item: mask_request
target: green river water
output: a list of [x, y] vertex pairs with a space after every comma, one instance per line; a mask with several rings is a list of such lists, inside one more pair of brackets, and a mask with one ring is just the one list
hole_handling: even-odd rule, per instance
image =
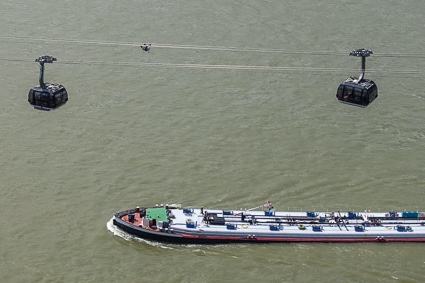
[[[0, 4], [0, 85], [1, 89], [0, 176], [0, 273], [2, 282], [405, 282], [424, 282], [425, 248], [424, 244], [300, 244], [181, 246], [146, 243], [109, 230], [107, 224], [116, 211], [138, 206], [168, 203], [228, 209], [256, 207], [270, 198], [277, 209], [363, 211], [424, 210], [425, 76], [425, 2], [418, 0], [333, 1], [329, 0], [268, 1], [108, 0], [3, 0]], [[347, 55], [356, 48], [372, 49], [374, 53], [367, 61], [366, 77], [375, 80], [380, 96], [366, 109], [339, 104], [335, 96], [338, 85], [348, 77], [359, 73], [361, 60]], [[45, 80], [64, 84], [71, 98], [63, 108], [49, 112], [33, 110], [27, 101], [28, 89], [38, 84], [38, 64], [33, 60], [42, 55], [54, 55], [59, 61], [46, 65]], [[151, 52], [143, 52], [139, 46], [143, 43], [152, 43]]]

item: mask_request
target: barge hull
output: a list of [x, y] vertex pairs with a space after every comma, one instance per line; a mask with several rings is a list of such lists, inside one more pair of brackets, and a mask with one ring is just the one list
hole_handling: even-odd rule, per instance
[[137, 208], [119, 212], [113, 217], [113, 224], [125, 232], [136, 237], [153, 241], [180, 244], [215, 244], [238, 243], [272, 243], [295, 242], [340, 243], [374, 242], [378, 243], [401, 242], [425, 242], [425, 221], [423, 213], [404, 214], [405, 217], [399, 217], [397, 213], [376, 213], [364, 215], [350, 213], [342, 215], [338, 212], [343, 221], [336, 218], [329, 213], [274, 212], [273, 214], [268, 214], [263, 211], [235, 211], [217, 210], [187, 209], [163, 207], [143, 208]]

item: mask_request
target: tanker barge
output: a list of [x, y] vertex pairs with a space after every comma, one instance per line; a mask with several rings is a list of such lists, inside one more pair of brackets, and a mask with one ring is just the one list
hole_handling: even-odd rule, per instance
[[263, 205], [250, 209], [230, 210], [183, 207], [179, 204], [163, 205], [158, 205], [150, 207], [137, 207], [116, 213], [113, 218], [113, 224], [125, 232], [133, 236], [154, 241], [183, 244], [211, 244], [234, 243], [319, 242], [425, 242], [425, 213], [417, 211], [359, 212], [350, 211], [344, 212], [336, 211], [324, 212], [306, 211], [302, 212], [288, 211], [275, 211], [270, 201]]

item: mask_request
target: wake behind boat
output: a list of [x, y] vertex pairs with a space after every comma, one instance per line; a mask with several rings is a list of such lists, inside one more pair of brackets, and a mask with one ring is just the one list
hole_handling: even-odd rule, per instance
[[265, 205], [250, 209], [240, 210], [228, 210], [196, 208], [189, 207], [184, 209], [180, 204], [164, 205], [157, 205], [153, 207], [138, 207], [116, 213], [113, 218], [113, 224], [128, 234], [145, 239], [163, 242], [183, 244], [253, 243], [282, 242], [425, 242], [425, 213], [416, 211], [393, 212], [317, 212], [307, 211], [303, 212], [275, 211], [269, 200]]

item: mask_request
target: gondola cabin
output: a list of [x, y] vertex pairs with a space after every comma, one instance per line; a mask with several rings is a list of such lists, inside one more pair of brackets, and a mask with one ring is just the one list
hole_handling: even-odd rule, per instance
[[28, 101], [35, 109], [49, 111], [58, 108], [63, 105], [68, 101], [68, 95], [66, 90], [64, 86], [59, 84], [51, 83], [45, 83], [43, 89], [39, 86], [34, 87], [29, 91], [28, 96]]
[[378, 90], [376, 84], [372, 80], [364, 79], [366, 64], [366, 57], [369, 57], [373, 52], [369, 50], [363, 49], [358, 49], [353, 51], [348, 55], [356, 57], [361, 57], [362, 60], [361, 65], [361, 72], [358, 78], [350, 77], [340, 84], [337, 90], [336, 98], [342, 103], [348, 104], [361, 107], [366, 107], [377, 98], [378, 94]]
[[40, 66], [39, 85], [31, 88], [28, 94], [28, 101], [35, 109], [48, 111], [59, 108], [65, 104], [68, 100], [68, 94], [64, 86], [60, 84], [54, 83], [50, 83], [44, 82], [44, 63], [52, 63], [57, 60], [54, 57], [45, 55], [38, 58], [39, 59], [34, 60], [39, 63]]
[[378, 97], [378, 89], [375, 83], [371, 80], [364, 79], [359, 82], [358, 79], [350, 77], [340, 84], [338, 88], [336, 96], [338, 100], [342, 103], [348, 104], [361, 107], [366, 107]]

